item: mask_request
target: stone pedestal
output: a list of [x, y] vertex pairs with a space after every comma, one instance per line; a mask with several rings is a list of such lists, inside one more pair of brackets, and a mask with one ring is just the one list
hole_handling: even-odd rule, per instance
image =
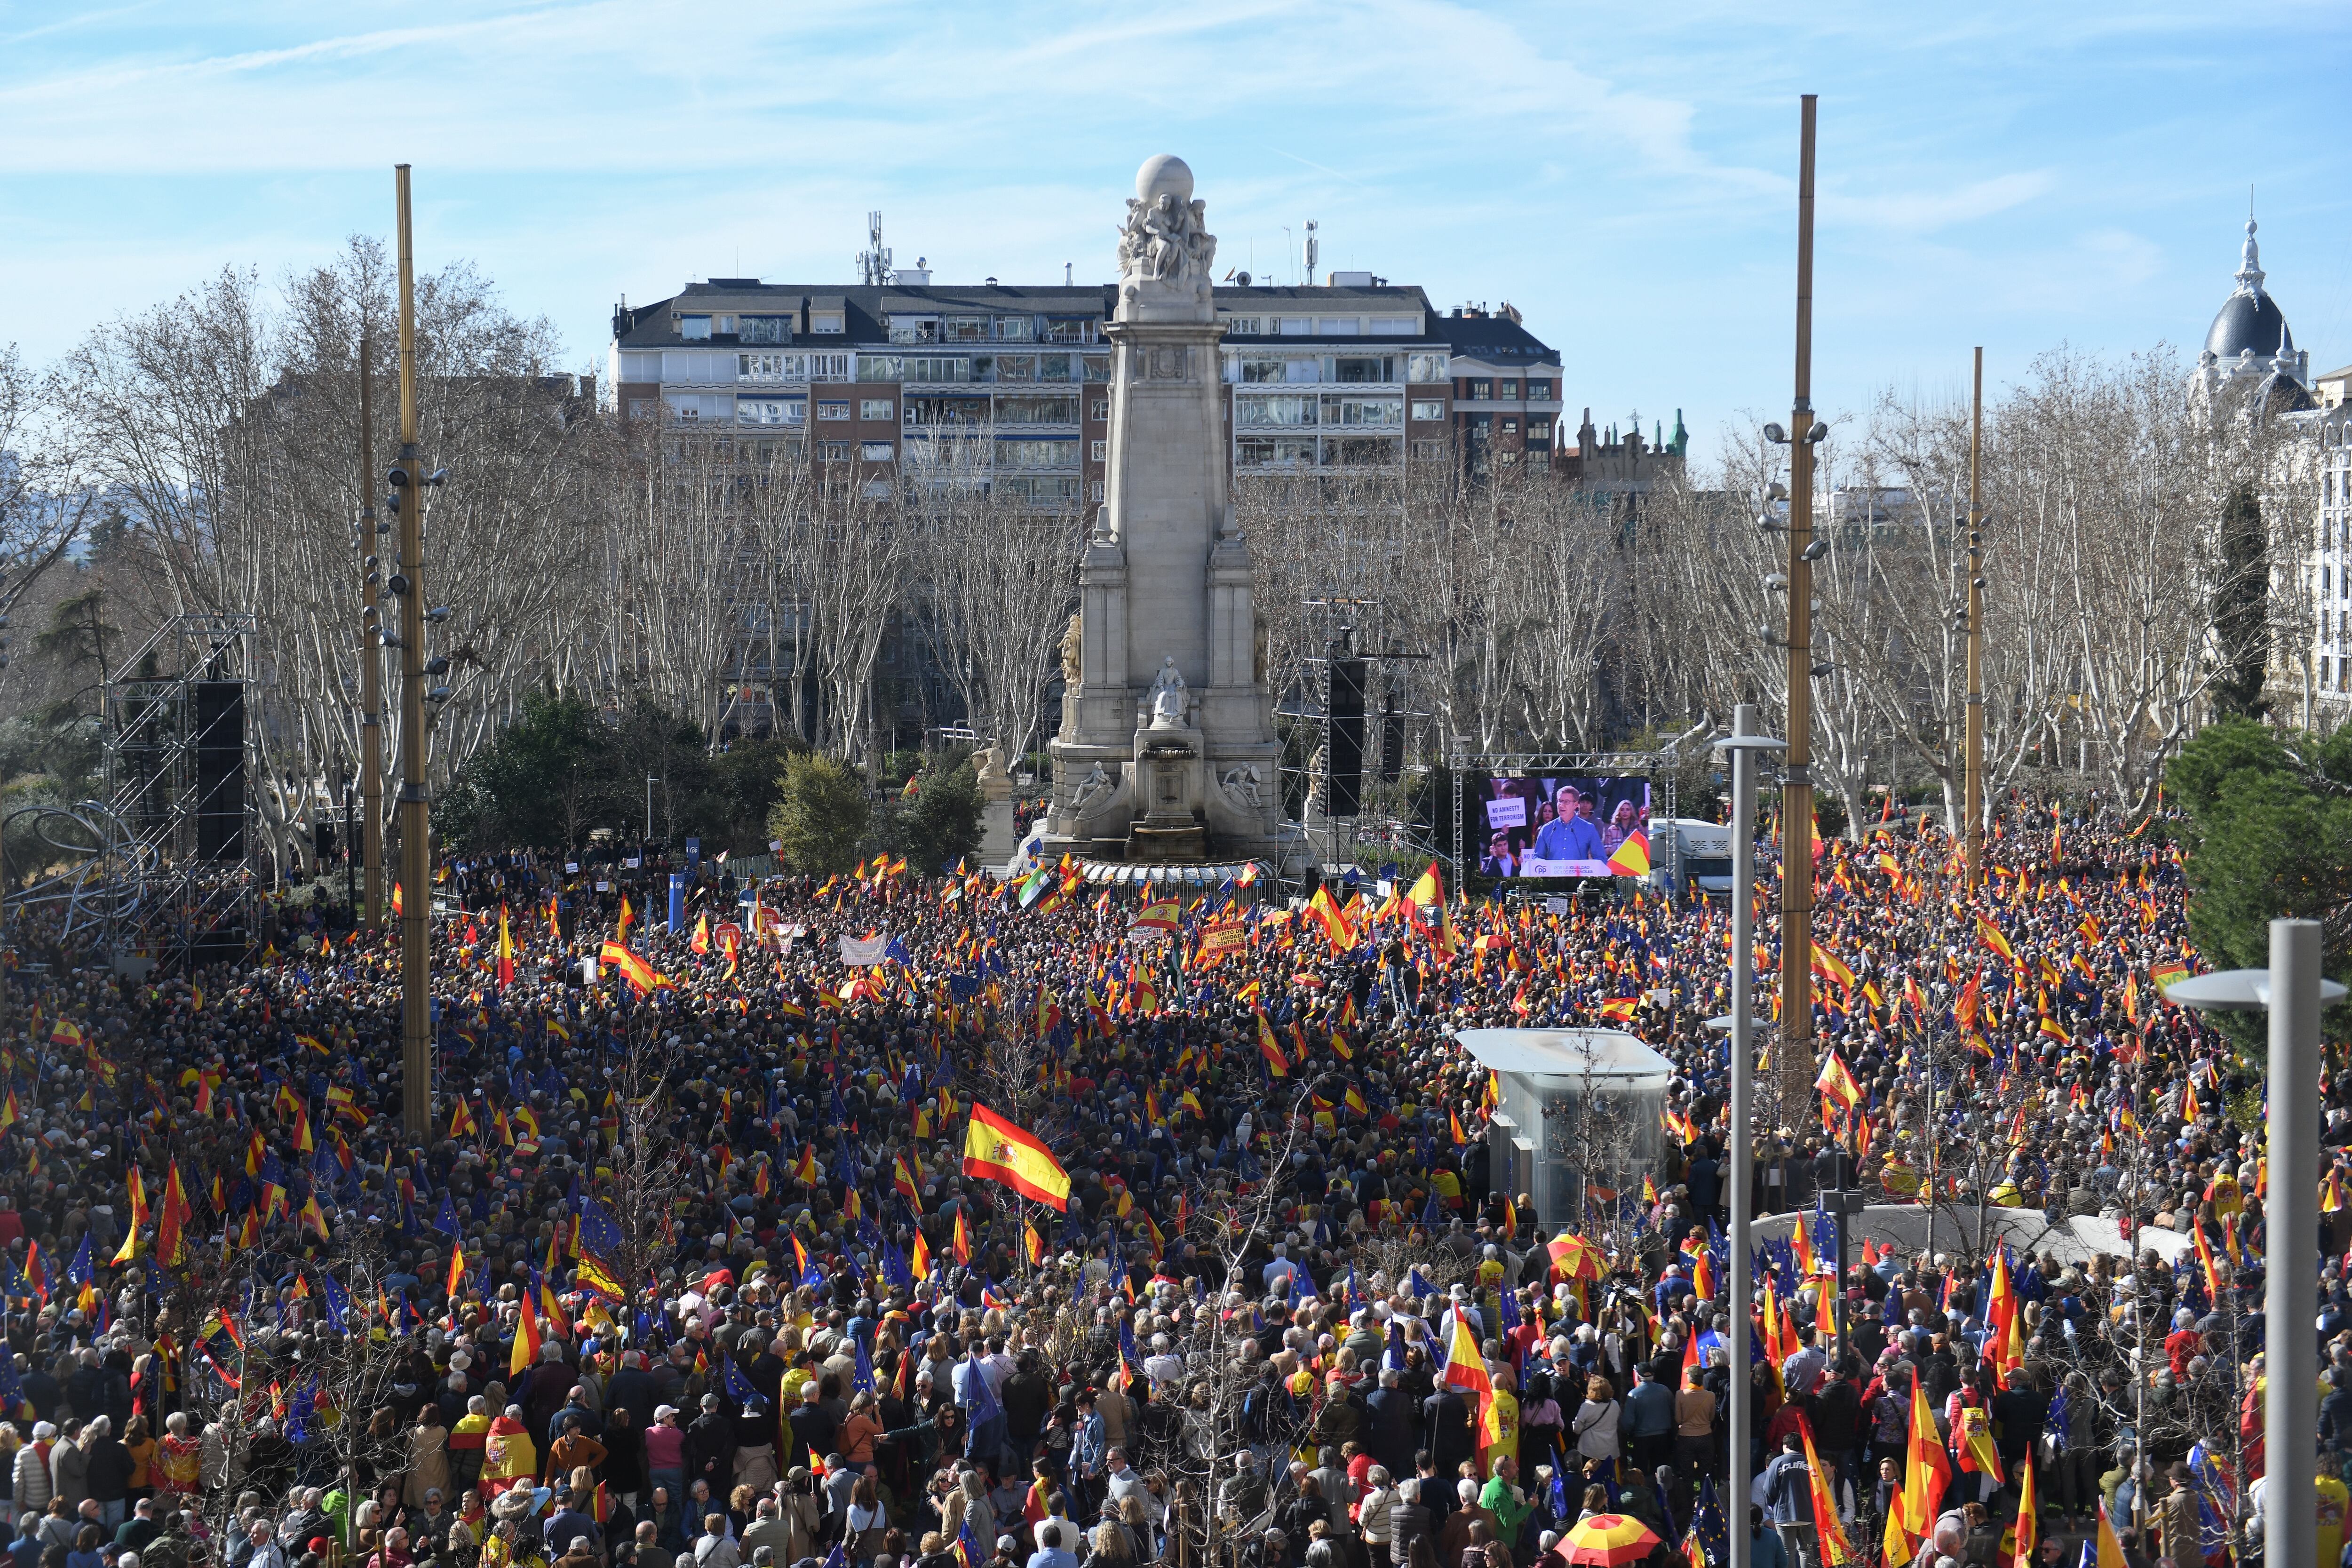
[[[1277, 858], [1290, 833], [1279, 812], [1278, 759], [1246, 542], [1233, 525], [1212, 277], [1215, 247], [1185, 164], [1164, 155], [1143, 165], [1122, 236], [1120, 298], [1108, 333], [1115, 346], [1105, 505], [1093, 522], [1079, 571], [1080, 608], [1064, 645], [1065, 697], [1060, 733], [1050, 744], [1055, 784], [1046, 825], [1048, 851], [1104, 859]], [[1178, 731], [1187, 736], [1181, 803], [1169, 794], [1176, 753], [1152, 751]]]
[[993, 743], [975, 754], [976, 787], [982, 800], [981, 822], [982, 837], [979, 856], [983, 868], [1000, 870], [1012, 859], [1019, 846], [1012, 798], [1013, 786], [1003, 772], [1001, 749]]

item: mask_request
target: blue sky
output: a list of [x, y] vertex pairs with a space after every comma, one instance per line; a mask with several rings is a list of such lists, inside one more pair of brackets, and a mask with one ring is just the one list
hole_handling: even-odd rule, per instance
[[1755, 5], [1615, 5], [1202, 0], [1170, 5], [851, 4], [173, 4], [0, 5], [0, 334], [46, 360], [112, 315], [170, 297], [226, 263], [257, 263], [269, 277], [324, 258], [352, 231], [389, 231], [393, 163], [415, 163], [420, 262], [473, 258], [522, 311], [548, 316], [579, 364], [601, 363], [614, 299], [655, 300], [708, 274], [845, 281], [873, 207], [902, 264], [926, 255], [941, 281], [1108, 279], [1120, 204], [1144, 155], [1173, 150], [1192, 163], [1224, 260], [1278, 280], [1307, 218], [1320, 222], [1324, 263], [1423, 284], [1436, 305], [1509, 300], [1565, 357], [1568, 400], [1608, 418], [1685, 416], [1705, 451], [1733, 419], [1785, 410], [1790, 392], [1798, 93], [1822, 94], [1816, 404], [1863, 410], [1883, 386], [1937, 396], [1959, 389], [1976, 342], [1996, 384], [2060, 342], [2116, 354], [2167, 340], [2192, 354], [2234, 270], [2251, 182], [2271, 286], [2318, 369], [2352, 361], [2352, 138], [2343, 132], [2343, 85], [2352, 79], [2352, 7], [2329, 3], [1933, 6], [1814, 5], [1769, 29]]

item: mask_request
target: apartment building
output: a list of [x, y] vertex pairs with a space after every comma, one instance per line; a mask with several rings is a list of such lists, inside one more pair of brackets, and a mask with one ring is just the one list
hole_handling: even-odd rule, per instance
[[[871, 483], [971, 480], [976, 473], [1042, 507], [1085, 507], [1099, 501], [1106, 462], [1111, 346], [1104, 331], [1116, 303], [1115, 286], [936, 286], [919, 267], [880, 285], [813, 286], [715, 278], [649, 305], [614, 308], [607, 383], [611, 405], [625, 414], [791, 444], [818, 463], [847, 465]], [[1435, 310], [1423, 291], [1360, 273], [1332, 272], [1326, 286], [1218, 288], [1230, 455], [1235, 472], [1555, 461], [1561, 404], [1560, 361], [1508, 308]]]

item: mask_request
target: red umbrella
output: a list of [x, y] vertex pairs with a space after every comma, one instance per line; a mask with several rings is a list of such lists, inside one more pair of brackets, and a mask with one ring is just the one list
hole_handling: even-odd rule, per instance
[[1640, 1561], [1660, 1543], [1660, 1538], [1633, 1517], [1604, 1513], [1588, 1516], [1572, 1528], [1563, 1542], [1567, 1563], [1612, 1568]]

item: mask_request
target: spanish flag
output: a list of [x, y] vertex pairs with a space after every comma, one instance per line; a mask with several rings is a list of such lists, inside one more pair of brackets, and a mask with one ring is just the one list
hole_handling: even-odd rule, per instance
[[525, 1290], [520, 1297], [520, 1314], [512, 1343], [509, 1360], [509, 1379], [536, 1365], [539, 1357], [541, 1336], [535, 1305], [530, 1292]]
[[1638, 878], [1649, 875], [1652, 866], [1645, 832], [1636, 828], [1609, 858], [1608, 864], [1613, 875]]
[[511, 985], [515, 977], [514, 947], [507, 906], [501, 903], [497, 963], [498, 982], [501, 987]]
[[2006, 938], [2000, 930], [1987, 916], [1980, 914], [1977, 918], [1977, 931], [1981, 941], [2012, 965], [2016, 963], [2014, 952]]
[[1267, 1064], [1269, 1072], [1276, 1078], [1287, 1078], [1289, 1063], [1264, 1013], [1260, 1012], [1255, 1015], [1256, 1040], [1259, 1048]]
[[669, 984], [668, 981], [655, 971], [649, 963], [620, 942], [608, 942], [601, 945], [600, 961], [616, 968], [632, 987], [641, 995]]
[[971, 1250], [964, 1210], [960, 1207], [955, 1215], [952, 1237], [952, 1250], [958, 1264], [967, 1265], [971, 1262]]
[[1834, 1100], [1844, 1110], [1851, 1110], [1863, 1101], [1863, 1091], [1833, 1048], [1827, 1056], [1817, 1081], [1817, 1088], [1825, 1097]]
[[996, 1181], [1021, 1194], [1059, 1210], [1066, 1209], [1071, 1184], [1067, 1174], [1039, 1139], [982, 1106], [974, 1104], [969, 1123], [962, 1163], [963, 1174]]
[[919, 1281], [929, 1279], [931, 1270], [929, 1253], [926, 1240], [919, 1229], [914, 1240], [910, 1261], [911, 1271]]

